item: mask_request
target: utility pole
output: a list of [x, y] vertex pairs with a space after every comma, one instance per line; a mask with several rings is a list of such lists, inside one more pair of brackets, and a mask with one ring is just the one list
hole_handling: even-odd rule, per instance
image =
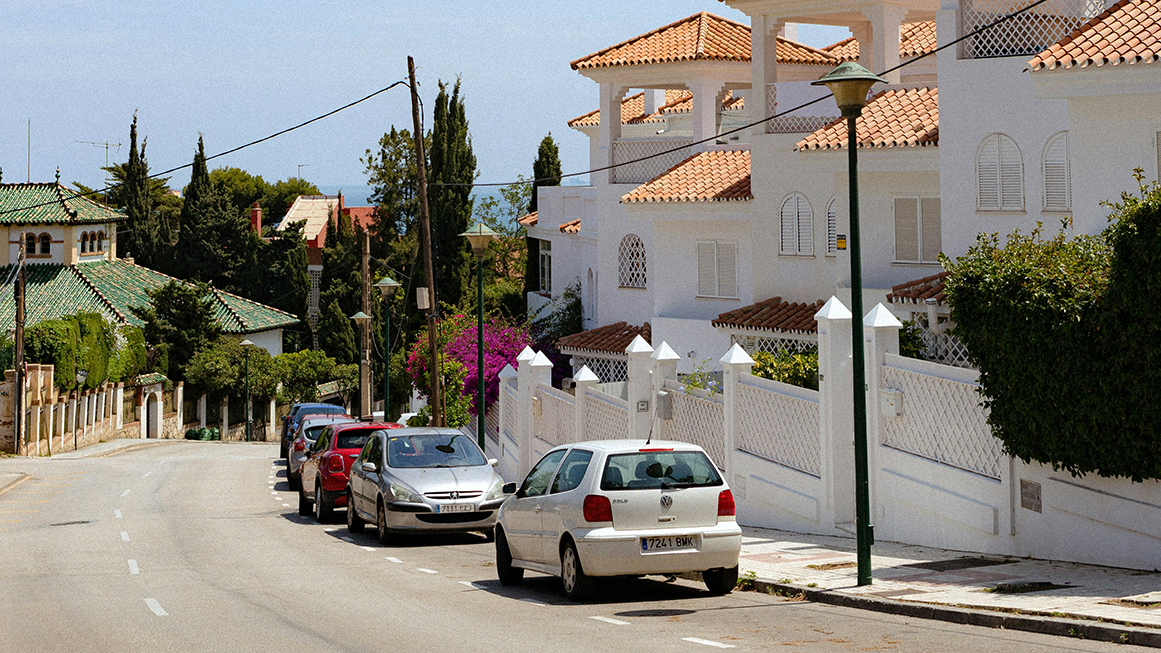
[[435, 287], [430, 218], [427, 194], [426, 166], [421, 118], [413, 58], [408, 55], [408, 64], [411, 93], [415, 145], [417, 160], [418, 191], [420, 210], [421, 233], [429, 301], [427, 324], [429, 340], [430, 380], [429, 404], [431, 407], [432, 425], [438, 427], [445, 426], [443, 410], [439, 352], [437, 336], [437, 300]]
[[[370, 326], [371, 320], [366, 320], [360, 324], [361, 354], [363, 358], [360, 363], [360, 408], [362, 413], [361, 418], [373, 414], [373, 407], [371, 402], [372, 390], [370, 358], [371, 351]], [[363, 231], [362, 256], [362, 312], [367, 315], [371, 315], [370, 293], [371, 289], [370, 260], [370, 236], [369, 231]]]
[[25, 276], [24, 269], [26, 234], [21, 231], [18, 249], [18, 274], [15, 282], [14, 293], [14, 299], [16, 306], [16, 319], [14, 339], [14, 365], [15, 369], [14, 402], [15, 450], [19, 455], [22, 443], [27, 448], [24, 419], [25, 415], [24, 406], [24, 347], [25, 305]]

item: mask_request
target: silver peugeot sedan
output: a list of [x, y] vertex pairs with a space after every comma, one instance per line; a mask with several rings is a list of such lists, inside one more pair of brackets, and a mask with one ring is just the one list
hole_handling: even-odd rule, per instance
[[347, 509], [348, 528], [352, 533], [362, 532], [366, 523], [375, 524], [380, 543], [388, 544], [397, 533], [442, 533], [479, 531], [491, 540], [497, 511], [506, 498], [503, 480], [495, 470], [497, 460], [487, 459], [474, 440], [457, 429], [413, 427], [379, 431], [371, 436], [353, 465], [348, 486]]

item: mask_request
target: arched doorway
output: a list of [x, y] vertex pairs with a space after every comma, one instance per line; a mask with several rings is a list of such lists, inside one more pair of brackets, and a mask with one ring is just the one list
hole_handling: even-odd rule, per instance
[[162, 399], [159, 392], [147, 392], [145, 395], [145, 400], [143, 404], [145, 425], [145, 434], [147, 438], [161, 438], [162, 416]]

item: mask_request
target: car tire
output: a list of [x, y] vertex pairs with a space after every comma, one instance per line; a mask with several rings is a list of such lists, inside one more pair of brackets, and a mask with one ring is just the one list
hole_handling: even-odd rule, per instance
[[287, 479], [288, 487], [291, 491], [301, 490], [301, 478], [294, 475], [290, 472], [288, 467]]
[[562, 551], [561, 556], [561, 575], [565, 596], [572, 601], [582, 601], [589, 597], [595, 583], [593, 578], [585, 574], [574, 542], [569, 540]]
[[702, 574], [703, 581], [710, 592], [715, 595], [724, 595], [729, 593], [736, 587], [738, 578], [739, 568], [737, 566], [727, 569], [721, 568], [703, 571]]
[[280, 443], [279, 457], [283, 459], [287, 458], [288, 449], [286, 444], [284, 441]]
[[386, 512], [383, 502], [381, 500], [377, 502], [377, 517], [376, 522], [378, 540], [380, 544], [385, 545], [392, 543], [393, 539], [392, 535], [388, 529], [387, 525]]
[[328, 523], [333, 519], [333, 507], [326, 505], [320, 478], [315, 480], [314, 516], [317, 523], [321, 524]]
[[301, 485], [298, 489], [299, 502], [298, 509], [299, 516], [309, 516], [312, 512], [313, 506], [307, 499]]
[[512, 566], [512, 556], [505, 535], [501, 529], [496, 529], [495, 537], [496, 553], [496, 567], [500, 583], [505, 586], [522, 585], [525, 569]]
[[365, 522], [355, 509], [352, 493], [347, 492], [347, 528], [349, 532], [355, 534], [364, 532], [365, 527]]

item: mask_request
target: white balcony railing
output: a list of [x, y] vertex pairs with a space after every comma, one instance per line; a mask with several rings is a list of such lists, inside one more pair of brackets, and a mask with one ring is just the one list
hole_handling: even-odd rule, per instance
[[[960, 58], [971, 59], [1034, 55], [1044, 50], [1105, 9], [1105, 0], [1049, 0], [1043, 4], [967, 39], [961, 44]], [[965, 0], [961, 5], [960, 34], [967, 34], [1025, 6], [1024, 0]]]
[[[633, 161], [627, 165], [620, 166], [613, 169], [613, 183], [624, 184], [640, 184], [650, 181], [679, 163], [689, 156], [692, 139], [650, 139], [646, 140], [618, 140], [613, 143], [613, 163], [618, 164]], [[654, 156], [665, 152], [660, 156]]]

